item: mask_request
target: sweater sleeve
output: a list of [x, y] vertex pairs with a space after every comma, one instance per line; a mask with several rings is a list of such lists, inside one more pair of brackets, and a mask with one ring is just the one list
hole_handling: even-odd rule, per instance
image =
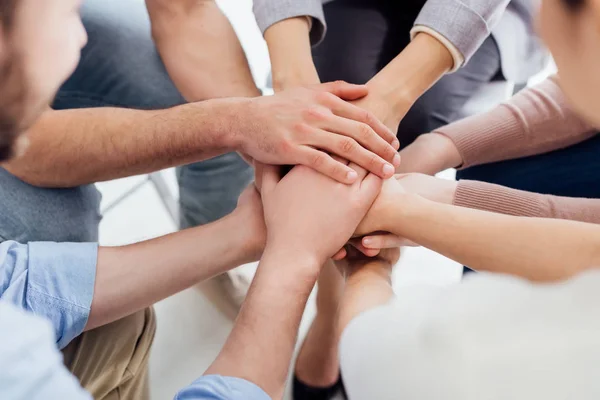
[[304, 16], [311, 18], [310, 40], [312, 45], [316, 45], [322, 41], [325, 35], [326, 27], [323, 6], [320, 0], [253, 0], [253, 9], [258, 26], [263, 34], [271, 26], [286, 19]]
[[463, 163], [461, 168], [487, 163], [535, 155], [571, 146], [596, 135], [597, 131], [584, 121], [567, 105], [567, 101], [554, 76], [538, 85], [524, 90], [508, 101], [487, 112], [463, 119], [433, 131], [446, 136], [453, 141], [462, 157]]
[[498, 185], [475, 181], [461, 180], [458, 184], [453, 204], [459, 206], [516, 216], [550, 218], [571, 220], [592, 223], [600, 223], [600, 199], [575, 198], [545, 195], [512, 189]]

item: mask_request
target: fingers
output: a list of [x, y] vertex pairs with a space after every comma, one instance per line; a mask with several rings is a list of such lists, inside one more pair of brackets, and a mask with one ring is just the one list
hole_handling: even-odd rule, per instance
[[336, 133], [343, 136], [347, 136], [352, 138], [365, 148], [371, 151], [390, 163], [394, 168], [400, 166], [400, 156], [394, 147], [381, 136], [369, 125], [365, 123], [335, 115], [332, 115], [328, 120], [324, 121], [322, 128], [328, 131]]
[[[309, 144], [317, 148], [325, 150], [330, 153], [337, 155], [354, 163], [383, 178], [388, 178], [393, 176], [395, 170], [393, 166], [382, 158], [366, 149], [353, 139], [349, 137], [340, 135], [333, 135], [329, 132], [318, 129], [308, 139]], [[344, 182], [350, 183], [346, 181], [340, 181]]]
[[395, 235], [391, 234], [380, 234], [376, 235], [372, 235], [362, 238], [361, 244], [364, 248], [372, 250], [377, 250], [389, 248], [395, 248], [403, 246], [407, 243], [405, 240]]
[[366, 125], [371, 128], [376, 135], [383, 139], [386, 143], [390, 144], [395, 153], [399, 148], [400, 144], [396, 137], [396, 133], [391, 130], [381, 121], [370, 112], [355, 105], [338, 98], [332, 97], [330, 104], [327, 104], [335, 115], [340, 117], [358, 122]]
[[261, 186], [262, 188], [261, 193], [266, 194], [270, 193], [274, 190], [280, 179], [278, 167], [273, 165], [265, 165], [261, 166], [262, 172]]
[[343, 248], [339, 250], [332, 258], [334, 261], [338, 261], [343, 259], [347, 256], [347, 252], [345, 248]]
[[308, 147], [306, 147], [301, 151], [299, 163], [315, 170], [339, 182], [347, 184], [351, 184], [357, 181], [358, 175], [356, 171], [348, 166], [346, 161], [342, 159], [336, 160], [324, 152]]
[[346, 82], [342, 81], [335, 81], [315, 86], [316, 88], [326, 91], [333, 94], [341, 99], [350, 101], [360, 99], [368, 94], [368, 88], [364, 85], [360, 85], [350, 84]]
[[375, 257], [380, 254], [380, 249], [371, 249], [366, 247], [361, 243], [361, 239], [359, 238], [355, 238], [357, 239], [352, 239], [349, 243], [357, 250], [361, 252], [363, 254], [368, 257]]

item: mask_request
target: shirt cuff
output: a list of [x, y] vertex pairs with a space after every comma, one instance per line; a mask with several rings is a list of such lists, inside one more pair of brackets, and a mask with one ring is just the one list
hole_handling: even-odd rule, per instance
[[196, 380], [189, 386], [180, 391], [175, 397], [175, 400], [199, 400], [203, 399], [218, 400], [271, 400], [271, 397], [259, 387], [253, 383], [243, 379], [239, 378], [216, 375], [206, 375]]
[[59, 348], [64, 348], [69, 342], [82, 333], [88, 319], [94, 292], [98, 247], [97, 243], [68, 243], [30, 242], [29, 248], [28, 297], [29, 301], [28, 308], [38, 315], [44, 316], [50, 320], [55, 330], [56, 338]]
[[423, 25], [416, 25], [411, 29], [410, 33], [411, 41], [419, 33], [425, 33], [433, 37], [445, 46], [450, 53], [453, 59], [453, 68], [448, 72], [451, 73], [456, 71], [465, 63], [465, 58], [456, 46], [444, 36], [435, 30]]

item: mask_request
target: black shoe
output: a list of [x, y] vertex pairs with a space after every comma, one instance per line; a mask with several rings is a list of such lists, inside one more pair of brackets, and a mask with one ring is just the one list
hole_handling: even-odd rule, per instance
[[347, 399], [341, 375], [337, 382], [333, 385], [328, 387], [314, 387], [306, 385], [302, 382], [294, 375], [293, 384], [293, 400], [331, 400], [336, 394], [341, 393], [344, 399]]

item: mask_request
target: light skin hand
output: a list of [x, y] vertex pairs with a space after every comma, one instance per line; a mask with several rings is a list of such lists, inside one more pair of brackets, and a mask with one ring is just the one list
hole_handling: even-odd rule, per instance
[[[262, 188], [263, 205], [265, 209], [265, 222], [268, 228], [268, 243], [280, 248], [285, 248], [292, 254], [297, 251], [305, 252], [309, 249], [318, 257], [317, 264], [321, 265], [334, 254], [350, 237], [354, 230], [377, 196], [382, 184], [381, 179], [354, 164], [350, 164], [359, 177], [353, 185], [341, 184], [313, 170], [303, 166], [297, 166], [280, 180], [278, 168], [271, 166], [263, 167]], [[328, 235], [315, 235], [315, 232], [328, 232]], [[290, 241], [289, 237], [294, 237], [294, 242]]]
[[[398, 207], [405, 195], [415, 195], [441, 204], [453, 204], [457, 185], [456, 181], [443, 179], [421, 174], [398, 174], [392, 179], [385, 181], [381, 192], [361, 225], [361, 234], [350, 241], [350, 245], [369, 257], [375, 257], [382, 249], [406, 246], [418, 246], [414, 242], [387, 232], [382, 231], [383, 225], [387, 218], [387, 211], [392, 207]], [[345, 250], [335, 255], [334, 259], [340, 259], [346, 256]]]
[[[306, 302], [324, 263], [335, 251], [346, 242], [374, 200], [381, 187], [381, 179], [361, 168], [351, 164], [359, 179], [353, 185], [346, 185], [335, 181], [305, 166], [296, 166], [281, 179], [278, 167], [260, 164], [260, 185], [267, 233], [267, 245], [248, 295], [233, 329], [221, 352], [206, 373], [243, 378], [261, 387], [271, 398], [278, 399], [282, 397], [299, 325]], [[320, 236], [320, 232], [328, 232], [328, 235]]]
[[366, 86], [352, 85], [341, 81], [311, 87], [290, 89], [275, 95], [250, 100], [246, 107], [238, 112], [234, 109], [230, 116], [233, 124], [242, 124], [246, 129], [233, 129], [243, 134], [237, 136], [237, 150], [262, 163], [277, 165], [306, 165], [340, 182], [351, 184], [357, 180], [357, 173], [345, 163], [335, 160], [328, 154], [337, 155], [358, 165], [383, 178], [392, 177], [395, 166], [399, 165], [399, 158], [394, 147], [390, 144], [395, 138], [393, 133], [371, 114], [345, 101], [361, 98], [367, 94]]

